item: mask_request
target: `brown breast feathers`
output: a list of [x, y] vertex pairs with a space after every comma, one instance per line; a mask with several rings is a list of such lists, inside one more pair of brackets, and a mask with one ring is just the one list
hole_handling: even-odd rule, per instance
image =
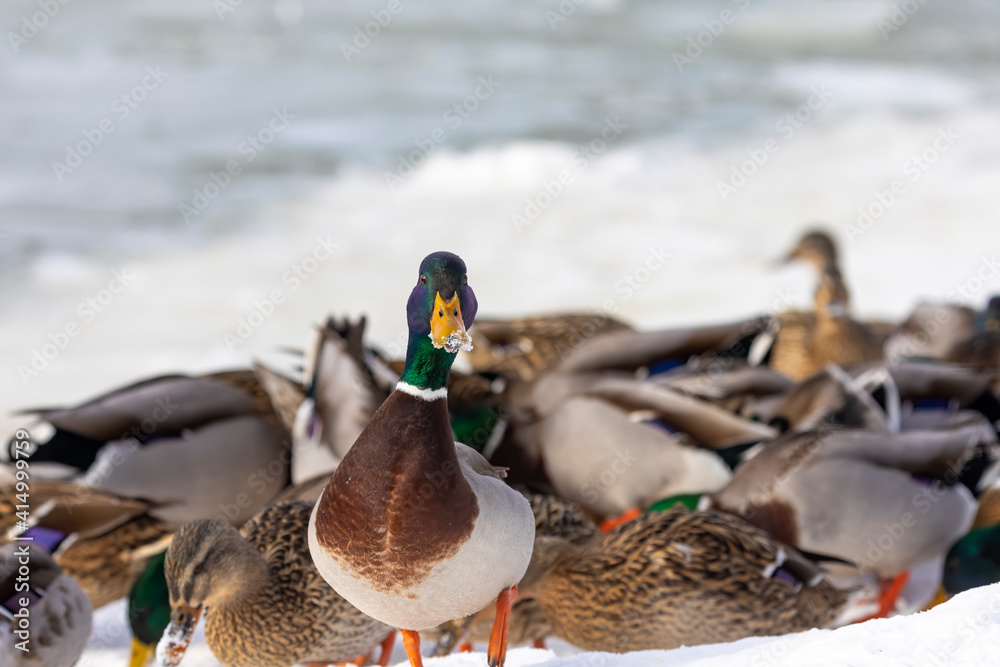
[[316, 513], [316, 537], [321, 546], [359, 576], [368, 579], [385, 592], [399, 593], [422, 582], [435, 564], [453, 554], [471, 535], [479, 509], [477, 500], [459, 467], [444, 400], [425, 401], [395, 390], [379, 408], [331, 478]]

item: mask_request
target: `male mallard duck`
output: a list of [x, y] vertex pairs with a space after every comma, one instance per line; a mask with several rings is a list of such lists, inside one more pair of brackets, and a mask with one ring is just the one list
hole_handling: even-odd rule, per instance
[[[556, 537], [578, 545], [585, 544], [599, 537], [600, 529], [578, 507], [555, 496], [537, 493], [525, 493], [535, 518], [535, 538]], [[495, 611], [491, 605], [476, 614], [460, 620], [446, 622], [429, 635], [437, 635], [434, 656], [447, 655], [463, 637], [465, 642], [487, 642], [495, 619]], [[511, 609], [508, 640], [511, 645], [533, 642], [535, 647], [542, 647], [544, 638], [551, 634], [550, 625], [536, 598], [519, 599]]]
[[334, 470], [360, 434], [375, 411], [391, 391], [397, 377], [378, 357], [364, 347], [363, 340], [366, 320], [363, 316], [356, 325], [345, 318], [342, 322], [330, 317], [324, 326], [318, 328], [305, 360], [306, 397], [297, 411], [293, 435], [292, 481], [298, 483], [322, 473], [329, 475]]
[[944, 553], [946, 547], [965, 534], [971, 524], [976, 506], [972, 493], [959, 482], [963, 465], [977, 453], [979, 443], [996, 443], [996, 434], [980, 415], [967, 415], [965, 422], [941, 430], [914, 430], [898, 433], [829, 428], [816, 431], [788, 434], [765, 444], [756, 455], [743, 463], [725, 488], [711, 496], [710, 506], [739, 516], [793, 547], [835, 556], [857, 565], [862, 572], [873, 572], [887, 579]]
[[849, 318], [849, 295], [838, 270], [829, 268], [822, 273], [815, 297], [815, 310], [813, 314], [793, 312], [781, 313], [777, 319], [777, 330], [770, 354], [770, 366], [796, 380], [805, 380], [829, 364], [840, 365], [880, 360], [883, 356], [881, 341], [867, 326]]
[[344, 662], [368, 653], [384, 639], [382, 665], [387, 664], [393, 629], [359, 612], [325, 583], [311, 560], [306, 534], [313, 505], [300, 501], [286, 501], [266, 507], [238, 530], [218, 520], [201, 520], [184, 525], [175, 535], [166, 553], [165, 570], [171, 608], [171, 622], [156, 652], [165, 666], [179, 664], [203, 609], [207, 608], [205, 629], [207, 642], [214, 656], [226, 667], [288, 667], [300, 663]]
[[556, 635], [587, 651], [623, 652], [732, 641], [749, 636], [775, 635], [829, 625], [846, 603], [846, 595], [827, 582], [814, 564], [736, 517], [712, 511], [692, 512], [680, 506], [667, 511], [645, 514], [588, 543], [579, 546], [558, 538], [538, 538], [532, 563], [521, 585], [524, 598], [536, 598]]
[[717, 347], [757, 326], [753, 321], [719, 325], [646, 332], [620, 331], [594, 337], [565, 355], [557, 364], [528, 383], [512, 381], [504, 393], [503, 409], [507, 422], [501, 445], [489, 459], [495, 464], [512, 467], [512, 481], [551, 486], [556, 493], [600, 516], [617, 515], [649, 500], [678, 492], [720, 488], [730, 478], [729, 469], [719, 455], [705, 448], [720, 449], [757, 441], [775, 434], [769, 427], [744, 420], [717, 406], [680, 394], [648, 374], [658, 360], [671, 359], [678, 363]]
[[133, 634], [130, 667], [146, 667], [154, 658], [157, 645], [169, 625], [171, 613], [168, 588], [164, 569], [166, 554], [165, 549], [149, 559], [144, 570], [136, 580], [129, 594], [128, 603], [129, 624]]
[[55, 427], [55, 435], [31, 453], [32, 469], [39, 474], [46, 463], [58, 463], [79, 473], [74, 479], [90, 487], [130, 497], [141, 497], [159, 503], [150, 513], [163, 521], [178, 523], [225, 513], [238, 525], [267, 504], [287, 484], [289, 455], [283, 433], [252, 370], [220, 373], [199, 377], [165, 376], [133, 384], [74, 407], [28, 411]]
[[495, 667], [504, 663], [510, 608], [516, 595], [516, 586], [529, 562], [535, 525], [528, 501], [502, 481], [499, 472], [475, 451], [454, 441], [449, 424], [446, 397], [449, 372], [456, 353], [470, 342], [465, 326], [473, 324], [478, 302], [468, 282], [465, 263], [455, 254], [440, 252], [425, 257], [407, 304], [409, 336], [405, 367], [400, 381], [338, 466], [315, 508], [309, 527], [309, 546], [317, 568], [332, 587], [363, 612], [403, 631], [404, 642], [412, 667], [421, 665], [418, 631], [475, 613], [496, 598], [498, 613], [489, 649], [489, 663]]
[[[0, 545], [0, 663], [8, 667], [66, 667], [75, 664], [86, 646], [91, 631], [92, 609], [87, 596], [76, 582], [60, 568], [45, 550], [27, 541]], [[21, 619], [27, 620], [21, 628]]]
[[[55, 560], [66, 573], [74, 578], [88, 595], [95, 610], [127, 595], [132, 584], [144, 569], [147, 561], [158, 549], [148, 550], [154, 545], [169, 537], [175, 527], [150, 515], [155, 505], [144, 500], [128, 498], [68, 482], [40, 479], [31, 481], [31, 498], [35, 508], [31, 516], [32, 525], [25, 534], [44, 536], [45, 544]], [[0, 509], [10, 508], [10, 512], [0, 512], [5, 518], [0, 527], [9, 539], [15, 532], [13, 507], [18, 502], [13, 488], [0, 493]]]

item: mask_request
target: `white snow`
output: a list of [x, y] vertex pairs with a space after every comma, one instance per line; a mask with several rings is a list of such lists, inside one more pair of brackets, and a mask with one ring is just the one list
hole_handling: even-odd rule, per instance
[[[869, 667], [986, 667], [1000, 663], [1000, 584], [968, 591], [927, 612], [871, 621], [834, 630], [819, 630], [768, 638], [750, 638], [731, 643], [681, 648], [669, 651], [646, 651], [623, 654], [584, 653], [558, 640], [550, 640], [550, 650], [515, 648], [509, 650], [506, 665], [510, 667], [646, 667], [667, 664], [671, 667]], [[124, 604], [117, 603], [101, 610], [95, 620], [96, 632], [80, 666], [127, 665], [128, 636], [109, 642], [103, 629], [123, 622]], [[424, 658], [426, 667], [484, 667], [486, 655], [480, 651], [469, 654], [456, 654], [443, 658]], [[205, 644], [203, 634], [198, 632], [182, 665], [188, 667], [214, 667], [218, 665]], [[407, 660], [398, 640], [391, 665], [405, 665]]]

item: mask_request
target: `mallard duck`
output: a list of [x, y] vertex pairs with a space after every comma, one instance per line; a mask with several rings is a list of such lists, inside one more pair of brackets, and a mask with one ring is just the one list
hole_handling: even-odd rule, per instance
[[375, 411], [390, 393], [397, 377], [380, 358], [365, 347], [363, 341], [366, 320], [363, 316], [357, 323], [329, 318], [323, 326], [318, 328], [305, 360], [306, 396], [297, 412], [293, 434], [294, 447], [292, 479], [296, 484], [321, 473], [332, 473], [364, 428]]
[[914, 309], [892, 333], [886, 342], [885, 347], [886, 356], [891, 359], [923, 358], [944, 359], [956, 345], [974, 333], [976, 313], [974, 309], [956, 304], [921, 302]]
[[543, 537], [536, 540], [535, 555], [521, 586], [524, 598], [535, 597], [556, 635], [587, 651], [621, 652], [733, 641], [744, 637], [781, 634], [831, 624], [846, 602], [846, 595], [832, 586], [812, 562], [736, 517], [709, 511], [692, 512], [680, 506], [667, 511], [645, 514], [588, 543], [577, 546], [563, 539]]
[[797, 261], [801, 261], [813, 265], [819, 274], [831, 267], [839, 269], [839, 258], [836, 244], [831, 236], [825, 231], [818, 229], [812, 229], [803, 234], [792, 248], [782, 259], [783, 264]]
[[836, 556], [887, 579], [905, 571], [918, 564], [938, 556], [967, 531], [972, 522], [976, 506], [973, 494], [959, 482], [963, 465], [975, 455], [981, 442], [993, 447], [997, 435], [981, 416], [972, 414], [952, 428], [937, 430], [913, 430], [899, 433], [831, 428], [788, 434], [763, 445], [759, 452], [741, 465], [725, 488], [711, 495], [710, 506], [739, 516], [793, 547]]
[[224, 522], [208, 519], [186, 524], [177, 532], [166, 553], [165, 570], [171, 608], [171, 620], [156, 653], [165, 666], [179, 664], [202, 612], [207, 608], [205, 634], [211, 653], [226, 667], [288, 667], [300, 663], [344, 662], [369, 653], [384, 640], [382, 666], [387, 663], [393, 631], [390, 627], [358, 611], [323, 581], [310, 558], [306, 535], [313, 504], [301, 501], [284, 501], [265, 508], [238, 530]]
[[220, 373], [198, 377], [165, 376], [133, 384], [74, 407], [28, 411], [56, 428], [54, 435], [30, 454], [32, 469], [40, 474], [47, 464], [57, 463], [72, 470], [71, 478], [90, 487], [130, 497], [141, 497], [159, 503], [150, 513], [163, 521], [178, 523], [225, 513], [237, 526], [267, 504], [287, 484], [290, 453], [286, 447], [287, 438], [252, 370]]
[[973, 529], [954, 544], [949, 550], [945, 559], [942, 575], [942, 587], [947, 598], [975, 587], [984, 586], [1000, 582], [1000, 523]]
[[92, 610], [88, 597], [72, 577], [64, 573], [47, 552], [31, 542], [24, 541], [0, 545], [0, 664], [11, 667], [67, 667], [76, 663], [86, 646], [91, 631]]
[[836, 268], [827, 268], [821, 275], [820, 282], [816, 292], [814, 313], [785, 312], [777, 316], [777, 327], [769, 361], [770, 366], [796, 380], [806, 379], [830, 364], [840, 365], [876, 361], [883, 357], [882, 340], [866, 326], [852, 319], [849, 314], [849, 296], [839, 272]]
[[[546, 494], [525, 492], [535, 518], [535, 540], [545, 537], [556, 537], [578, 545], [585, 544], [599, 537], [600, 533], [598, 526], [586, 516], [580, 508], [557, 497]], [[491, 605], [472, 616], [443, 624], [430, 633], [435, 639], [435, 656], [448, 655], [460, 640], [467, 642], [464, 646], [471, 647], [471, 642], [488, 642], [496, 611]], [[536, 647], [544, 646], [543, 640], [551, 634], [551, 627], [536, 598], [518, 599], [511, 610], [508, 642], [515, 645], [530, 642]]]
[[894, 363], [856, 364], [842, 368], [831, 365], [788, 391], [772, 410], [758, 415], [762, 420], [782, 430], [809, 430], [823, 426], [842, 426], [891, 431], [947, 427], [951, 418], [961, 418], [959, 412], [967, 410], [977, 410], [992, 423], [1000, 419], [1000, 403], [988, 388], [996, 375], [934, 361], [899, 361]]
[[[40, 479], [31, 481], [31, 499], [36, 505], [31, 515], [32, 525], [27, 534], [38, 532], [45, 534], [46, 546], [62, 569], [76, 580], [89, 597], [92, 605], [96, 609], [127, 595], [133, 583], [143, 570], [148, 560], [157, 550], [148, 548], [169, 537], [175, 527], [150, 515], [156, 505], [145, 500], [129, 498], [68, 482]], [[8, 540], [15, 532], [13, 507], [17, 502], [14, 489], [7, 489], [0, 496], [0, 509], [10, 508], [11, 512], [0, 512], [6, 518], [0, 525]]]
[[631, 326], [603, 313], [572, 313], [559, 315], [549, 315], [509, 319], [480, 319], [470, 331], [474, 345], [467, 355], [474, 371], [496, 373], [506, 378], [528, 381], [555, 365], [570, 352], [590, 339], [609, 333], [633, 330]]
[[128, 597], [128, 611], [129, 623], [133, 636], [131, 650], [130, 667], [146, 667], [154, 658], [157, 645], [169, 625], [171, 613], [168, 588], [164, 569], [165, 565], [166, 548], [151, 557], [143, 571], [134, 583]]
[[709, 403], [680, 394], [648, 374], [658, 360], [673, 359], [682, 363], [690, 357], [718, 347], [756, 325], [750, 321], [711, 326], [646, 332], [620, 331], [592, 338], [570, 352], [557, 364], [528, 383], [511, 381], [502, 398], [506, 427], [499, 448], [489, 457], [492, 463], [511, 467], [511, 482], [553, 488], [556, 493], [600, 516], [618, 515], [650, 499], [677, 492], [720, 488], [729, 479], [729, 468], [719, 455], [705, 448], [719, 449], [761, 440], [774, 434], [770, 428], [743, 419]]
[[478, 304], [468, 281], [465, 263], [453, 253], [439, 252], [425, 257], [407, 304], [409, 336], [405, 368], [399, 382], [341, 462], [316, 505], [309, 528], [309, 546], [317, 568], [330, 585], [361, 611], [403, 631], [404, 642], [412, 667], [421, 665], [418, 631], [477, 612], [495, 599], [499, 610], [488, 653], [493, 667], [504, 664], [510, 608], [531, 553], [535, 525], [528, 501], [502, 481], [500, 472], [475, 451], [454, 441], [449, 425], [446, 400], [448, 375], [456, 353], [471, 342], [465, 328], [473, 324]]
[[977, 315], [975, 321], [975, 330], [963, 339], [955, 343], [945, 356], [948, 361], [982, 370], [1000, 371], [1000, 296], [994, 296], [990, 301], [985, 311]]

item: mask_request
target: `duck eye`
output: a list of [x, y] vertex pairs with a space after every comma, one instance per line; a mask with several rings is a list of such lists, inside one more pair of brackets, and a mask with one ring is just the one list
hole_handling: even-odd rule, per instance
[[467, 285], [468, 283], [468, 278], [467, 274], [463, 274], [462, 279], [462, 281], [461, 281], [463, 285]]
[[419, 281], [421, 285], [427, 285], [428, 280], [427, 279], [426, 275], [421, 275]]
[[439, 310], [438, 315], [438, 317], [443, 317], [443, 310]]

